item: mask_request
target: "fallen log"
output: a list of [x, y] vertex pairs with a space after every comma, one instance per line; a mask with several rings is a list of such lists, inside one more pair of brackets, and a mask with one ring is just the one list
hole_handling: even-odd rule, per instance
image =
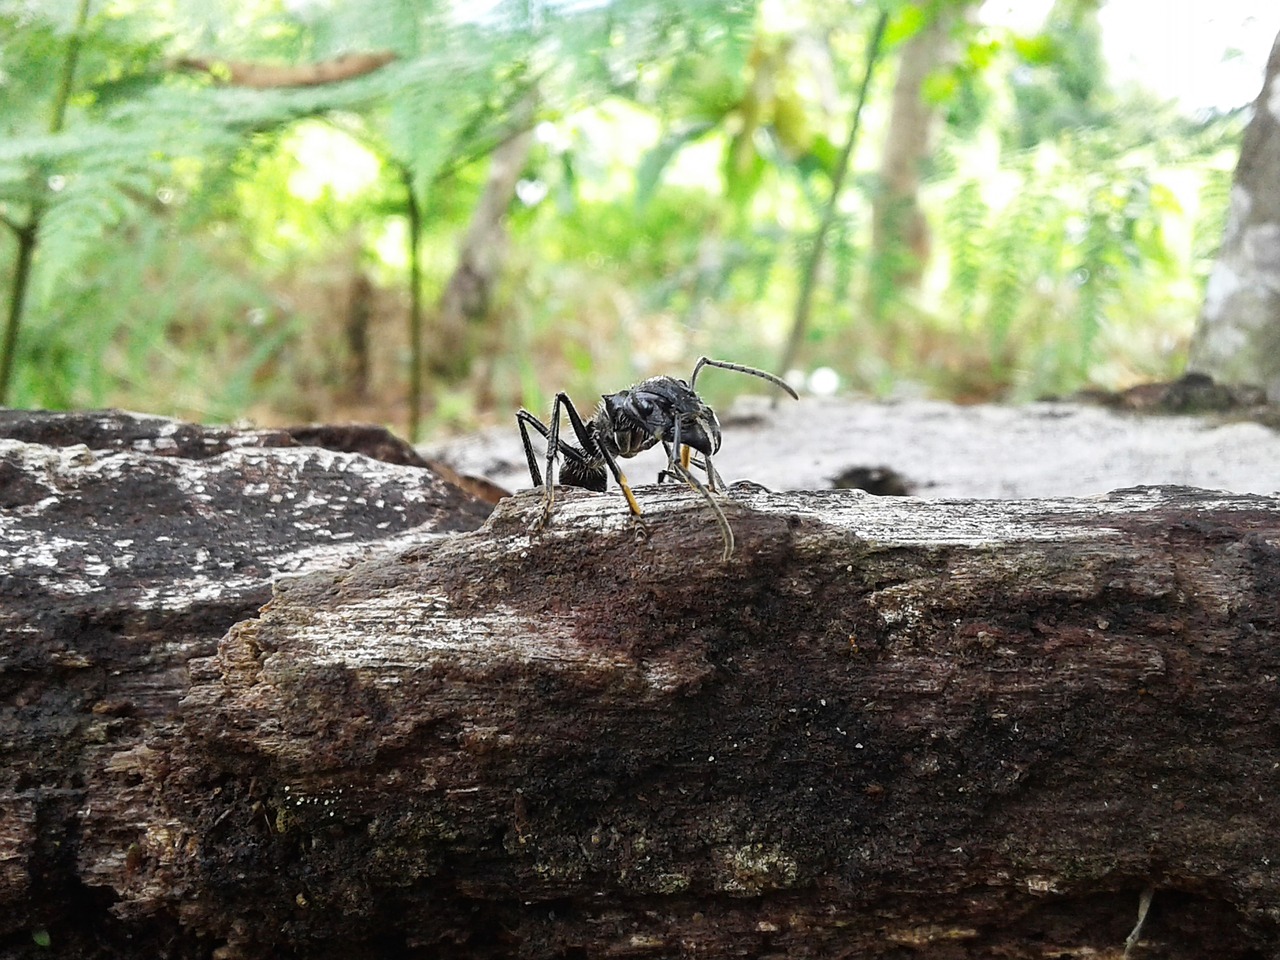
[[[961, 958], [1123, 955], [1143, 903], [1151, 904], [1130, 956], [1261, 958], [1280, 950], [1280, 808], [1274, 797], [1280, 762], [1280, 500], [1173, 487], [1124, 490], [1096, 499], [989, 501], [875, 498], [853, 490], [778, 494], [739, 484], [724, 505], [739, 546], [726, 564], [712, 515], [697, 495], [670, 487], [638, 487], [647, 522], [631, 521], [618, 497], [563, 491], [550, 526], [536, 531], [537, 493], [503, 500], [483, 529], [384, 545], [352, 563], [277, 581], [269, 604], [232, 626], [215, 651], [153, 681], [176, 712], [140, 740], [69, 722], [63, 758], [81, 775], [64, 802], [9, 772], [0, 842], [0, 914], [25, 918], [6, 927], [12, 946], [36, 928], [88, 955], [379, 957], [836, 956]], [[64, 710], [51, 693], [70, 669], [48, 655], [25, 668], [49, 724]], [[65, 893], [51, 913], [35, 902], [49, 888]], [[129, 712], [105, 712], [104, 722], [134, 722]]]

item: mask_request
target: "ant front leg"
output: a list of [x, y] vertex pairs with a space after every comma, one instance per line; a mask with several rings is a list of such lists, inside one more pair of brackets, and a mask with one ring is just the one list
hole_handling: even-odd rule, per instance
[[[541, 528], [549, 521], [554, 501], [554, 487], [557, 480], [563, 485], [603, 492], [607, 489], [607, 477], [610, 472], [626, 498], [630, 510], [646, 534], [641, 516], [642, 510], [618, 462], [614, 449], [600, 439], [599, 416], [585, 422], [566, 393], [560, 392], [555, 396], [549, 425], [544, 425], [535, 417], [522, 409], [517, 415], [533, 484], [544, 487], [544, 508], [536, 527]], [[547, 440], [545, 477], [540, 473], [527, 428], [532, 428]], [[567, 416], [580, 447], [576, 447], [560, 439], [561, 413]], [[557, 459], [563, 457], [558, 477], [556, 473]]]
[[[735, 548], [734, 536], [725, 514], [713, 495], [703, 483], [697, 479], [680, 458], [675, 457], [674, 450], [689, 449], [680, 445], [680, 422], [677, 418], [674, 428], [672, 445], [667, 448], [668, 458], [667, 475], [677, 477], [700, 494], [711, 508], [721, 533], [724, 546], [722, 559], [727, 562], [731, 557]], [[704, 464], [707, 468], [708, 480], [714, 487], [715, 479], [718, 475], [711, 466], [710, 457], [704, 454]]]
[[[564, 484], [604, 493], [607, 487], [606, 467], [622, 491], [633, 516], [640, 517], [642, 511], [612, 450], [599, 439], [599, 428], [596, 420], [584, 421], [571, 400], [565, 393], [558, 393], [553, 406], [552, 419], [548, 434], [547, 503], [545, 512], [549, 517], [552, 501], [552, 485], [553, 449], [564, 455], [565, 461], [559, 479]], [[562, 407], [582, 449], [576, 448], [559, 439], [560, 414]]]
[[702, 465], [707, 475], [707, 484], [710, 490], [723, 492], [728, 489], [721, 476], [712, 463], [710, 456], [705, 456]]
[[[718, 471], [714, 471], [714, 467], [708, 468], [709, 458], [692, 456], [692, 448], [687, 445], [682, 445], [681, 465], [688, 471], [691, 467], [702, 471], [708, 475], [707, 485], [709, 490], [713, 491], [726, 489], [723, 480]], [[673, 469], [663, 469], [658, 472], [657, 482], [662, 483], [669, 479], [676, 480], [682, 477]], [[669, 463], [674, 459], [671, 444], [664, 442], [664, 449], [667, 455]]]

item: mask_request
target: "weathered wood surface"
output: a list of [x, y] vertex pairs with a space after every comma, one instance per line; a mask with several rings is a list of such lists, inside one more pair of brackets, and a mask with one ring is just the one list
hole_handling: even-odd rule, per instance
[[412, 463], [412, 450], [383, 431], [364, 427], [314, 433], [310, 439], [353, 450], [363, 447], [392, 462], [300, 444], [286, 431], [210, 429], [160, 418], [110, 412], [71, 415], [0, 411], [0, 955], [36, 951], [31, 933], [46, 929], [61, 956], [104, 954], [162, 956], [162, 944], [179, 935], [175, 907], [183, 894], [155, 876], [147, 879], [156, 906], [171, 910], [141, 929], [122, 926], [109, 911], [121, 877], [136, 874], [139, 853], [168, 829], [158, 815], [170, 754], [184, 736], [178, 704], [189, 688], [187, 665], [193, 658], [211, 655], [231, 624], [256, 614], [278, 576], [332, 568], [379, 546], [425, 542], [441, 532], [476, 528], [490, 510]]
[[[9, 619], [4, 661], [6, 762], [0, 839], [0, 946], [16, 951], [39, 928], [75, 956], [426, 957], [989, 957], [1120, 956], [1146, 887], [1156, 897], [1134, 957], [1270, 957], [1280, 951], [1280, 643], [1280, 500], [1170, 487], [1129, 490], [1094, 499], [999, 501], [881, 499], [851, 491], [774, 494], [743, 484], [725, 506], [739, 550], [723, 565], [717, 528], [698, 497], [670, 486], [638, 488], [649, 519], [641, 530], [614, 497], [564, 491], [550, 527], [530, 531], [541, 504], [532, 492], [502, 502], [482, 530], [382, 544], [359, 561], [281, 581], [258, 617], [244, 599], [217, 651], [136, 609], [124, 572], [98, 595], [52, 596], [62, 620], [40, 620], [24, 599], [38, 636]], [[200, 611], [180, 561], [159, 572]], [[299, 550], [257, 540], [244, 549], [283, 557]], [[192, 613], [189, 634], [205, 636], [213, 619]], [[58, 537], [59, 513], [29, 535]], [[311, 495], [335, 498], [356, 472]]]

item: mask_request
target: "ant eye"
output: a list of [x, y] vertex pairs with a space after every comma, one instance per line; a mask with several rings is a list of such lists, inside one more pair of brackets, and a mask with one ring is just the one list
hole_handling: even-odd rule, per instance
[[648, 399], [641, 397], [637, 397], [635, 400], [635, 407], [638, 412], [643, 415], [649, 415], [653, 410], [653, 405]]

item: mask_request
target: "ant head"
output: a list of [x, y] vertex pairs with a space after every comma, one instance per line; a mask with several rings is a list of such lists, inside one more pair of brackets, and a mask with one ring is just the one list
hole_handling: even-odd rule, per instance
[[626, 390], [602, 396], [598, 425], [599, 432], [609, 435], [620, 456], [632, 456], [662, 441], [688, 446], [705, 455], [716, 454], [720, 445], [720, 427], [715, 414], [684, 381], [669, 377], [657, 377], [642, 382]]
[[655, 445], [661, 433], [662, 414], [652, 399], [630, 389], [611, 394], [602, 395], [602, 403], [597, 419], [600, 432], [611, 441], [618, 454], [623, 457], [631, 457]]

